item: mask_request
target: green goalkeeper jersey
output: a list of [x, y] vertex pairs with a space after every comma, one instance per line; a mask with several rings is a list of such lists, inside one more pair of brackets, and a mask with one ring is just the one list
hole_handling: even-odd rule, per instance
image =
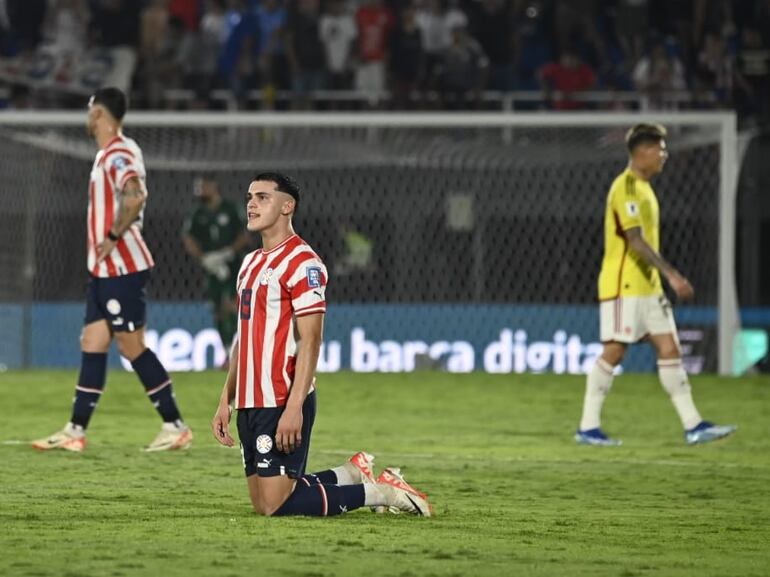
[[214, 211], [204, 205], [198, 206], [184, 221], [184, 232], [189, 235], [197, 242], [204, 253], [221, 249], [231, 246], [245, 229], [245, 217], [233, 202], [223, 198], [218, 206]]

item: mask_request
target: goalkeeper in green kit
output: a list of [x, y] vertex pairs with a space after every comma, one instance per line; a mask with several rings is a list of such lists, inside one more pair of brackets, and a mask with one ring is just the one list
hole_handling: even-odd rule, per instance
[[236, 278], [242, 258], [242, 252], [249, 244], [244, 215], [237, 205], [222, 197], [215, 179], [209, 175], [196, 178], [194, 185], [194, 193], [200, 203], [185, 220], [182, 237], [186, 251], [192, 256], [197, 259], [207, 274], [208, 295], [213, 305], [213, 310], [216, 326], [228, 355], [237, 328], [236, 291]]

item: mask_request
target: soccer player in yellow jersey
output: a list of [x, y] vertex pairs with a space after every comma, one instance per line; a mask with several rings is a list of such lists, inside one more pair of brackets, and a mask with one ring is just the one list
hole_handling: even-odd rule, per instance
[[605, 249], [599, 280], [600, 328], [603, 351], [587, 378], [582, 418], [574, 440], [581, 444], [605, 446], [622, 444], [620, 440], [609, 438], [600, 427], [601, 408], [613, 382], [614, 369], [622, 361], [628, 345], [647, 339], [656, 351], [659, 378], [663, 387], [669, 395], [685, 430], [685, 439], [688, 444], [698, 444], [725, 437], [736, 430], [735, 426], [719, 426], [702, 419], [693, 401], [688, 377], [683, 368], [677, 331], [670, 304], [665, 296], [661, 282], [661, 275], [680, 300], [692, 299], [694, 291], [688, 280], [659, 253], [659, 205], [649, 180], [662, 171], [667, 157], [665, 127], [655, 124], [638, 124], [627, 131], [626, 140], [629, 157], [628, 167], [613, 182], [607, 198], [604, 227]]

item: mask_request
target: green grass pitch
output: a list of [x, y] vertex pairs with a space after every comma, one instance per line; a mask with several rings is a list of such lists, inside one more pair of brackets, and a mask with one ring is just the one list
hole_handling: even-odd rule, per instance
[[312, 442], [310, 471], [334, 466], [361, 448], [376, 454], [378, 467], [401, 465], [408, 480], [431, 495], [437, 517], [380, 516], [365, 510], [334, 518], [260, 518], [250, 511], [238, 450], [219, 447], [207, 429], [223, 381], [223, 373], [175, 374], [175, 387], [182, 411], [197, 435], [191, 451], [147, 455], [138, 450], [155, 436], [160, 422], [133, 375], [113, 371], [89, 433], [90, 444], [85, 454], [35, 453], [26, 441], [53, 432], [67, 421], [75, 376], [73, 370], [0, 373], [0, 575], [5, 576], [328, 576], [473, 576], [477, 575], [592, 576], [765, 576], [770, 574], [770, 378], [693, 377], [696, 402], [706, 418], [740, 425], [736, 436], [707, 446], [685, 447], [675, 413], [654, 375], [622, 375], [605, 405], [604, 428], [625, 440], [622, 448], [579, 448], [571, 441], [583, 397], [582, 377], [420, 373], [405, 375], [322, 375], [319, 379], [319, 411]]

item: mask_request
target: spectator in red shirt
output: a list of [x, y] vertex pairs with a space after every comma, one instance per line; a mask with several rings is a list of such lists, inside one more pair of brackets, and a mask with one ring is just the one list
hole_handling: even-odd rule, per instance
[[170, 0], [168, 4], [168, 9], [170, 16], [178, 18], [183, 24], [186, 31], [198, 31], [201, 16], [200, 11], [200, 4], [199, 0]]
[[368, 94], [369, 105], [375, 106], [380, 94], [385, 88], [385, 66], [388, 56], [388, 49], [389, 35], [394, 23], [394, 18], [389, 8], [383, 4], [382, 0], [367, 0], [359, 8], [356, 14], [356, 23], [358, 32], [359, 48], [358, 52], [359, 62], [356, 72], [356, 88]]
[[[539, 72], [540, 83], [545, 95], [545, 100], [552, 104], [553, 108], [559, 110], [572, 110], [583, 108], [584, 104], [569, 98], [572, 93], [589, 90], [596, 85], [596, 74], [590, 66], [582, 61], [577, 53], [571, 49], [565, 49], [562, 53], [558, 62], [552, 62], [545, 65]], [[556, 99], [552, 98], [554, 90], [561, 93]]]

